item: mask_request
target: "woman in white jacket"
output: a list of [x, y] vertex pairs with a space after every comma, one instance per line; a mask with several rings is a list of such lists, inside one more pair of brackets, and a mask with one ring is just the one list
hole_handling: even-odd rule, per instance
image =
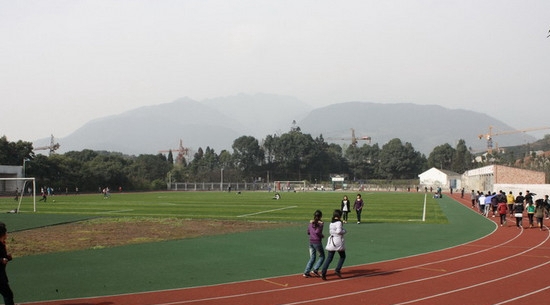
[[341, 269], [344, 263], [346, 256], [345, 249], [345, 245], [344, 234], [346, 234], [346, 231], [343, 226], [343, 222], [341, 221], [341, 217], [342, 213], [341, 210], [334, 210], [333, 215], [331, 222], [329, 226], [329, 230], [330, 236], [327, 241], [326, 249], [328, 253], [327, 257], [322, 268], [322, 279], [326, 281], [326, 275], [328, 267], [332, 261], [336, 252], [338, 252], [340, 258], [335, 269], [335, 274], [341, 278]]

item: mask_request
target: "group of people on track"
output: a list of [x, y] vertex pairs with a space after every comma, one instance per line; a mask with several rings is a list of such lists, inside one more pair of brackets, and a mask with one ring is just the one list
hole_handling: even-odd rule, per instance
[[480, 213], [487, 217], [500, 217], [500, 225], [505, 227], [508, 216], [515, 219], [517, 229], [523, 227], [522, 221], [525, 215], [527, 216], [529, 225], [528, 228], [538, 227], [541, 231], [545, 228], [543, 222], [544, 218], [549, 219], [550, 213], [550, 203], [549, 196], [545, 194], [544, 198], [534, 199], [535, 194], [527, 190], [524, 195], [521, 191], [516, 197], [511, 190], [508, 194], [501, 190], [498, 192], [489, 192], [485, 193], [480, 191], [476, 192], [472, 190], [470, 195], [472, 208], [478, 208]]
[[[341, 202], [340, 209], [335, 209], [332, 214], [331, 221], [329, 225], [329, 235], [325, 248], [322, 244], [324, 224], [322, 220], [322, 211], [318, 210], [314, 212], [313, 217], [308, 226], [307, 233], [309, 236], [309, 250], [310, 256], [305, 268], [303, 276], [307, 278], [314, 276], [327, 280], [327, 274], [328, 268], [337, 252], [339, 255], [339, 259], [335, 269], [335, 273], [338, 277], [342, 278], [341, 270], [346, 259], [345, 244], [344, 236], [347, 232], [343, 225], [348, 222], [348, 215], [352, 207], [347, 195], [345, 195]], [[353, 205], [353, 209], [356, 213], [357, 217], [357, 224], [361, 224], [361, 214], [365, 203], [362, 198], [361, 194], [357, 194]], [[325, 249], [328, 255], [325, 258]]]

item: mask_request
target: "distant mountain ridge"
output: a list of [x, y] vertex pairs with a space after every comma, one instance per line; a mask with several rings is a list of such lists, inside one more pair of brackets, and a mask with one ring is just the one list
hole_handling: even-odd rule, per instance
[[[131, 155], [155, 154], [162, 150], [177, 149], [180, 141], [193, 153], [199, 148], [210, 147], [217, 152], [226, 149], [232, 152], [231, 146], [234, 140], [244, 135], [253, 136], [260, 141], [268, 135], [281, 134], [289, 131], [294, 120], [302, 132], [311, 134], [314, 138], [323, 135], [326, 141], [350, 145], [351, 130], [353, 128], [357, 137], [368, 136], [381, 147], [393, 138], [399, 138], [404, 142], [410, 142], [415, 149], [427, 155], [437, 146], [447, 143], [454, 147], [459, 139], [464, 139], [467, 145], [477, 149], [485, 149], [485, 140], [479, 140], [478, 135], [486, 132], [489, 126], [498, 126], [504, 130], [514, 129], [498, 120], [485, 114], [466, 110], [454, 110], [435, 105], [420, 105], [404, 103], [386, 104], [367, 102], [345, 102], [315, 109], [293, 97], [269, 94], [239, 95], [204, 100], [199, 102], [186, 97], [164, 104], [141, 107], [116, 115], [109, 116], [88, 122], [68, 136], [57, 140], [61, 145], [59, 153], [86, 149], [112, 151]], [[522, 144], [526, 141], [533, 142], [535, 138], [525, 134], [511, 134], [494, 139], [501, 147]], [[35, 147], [49, 144], [49, 139], [42, 139], [33, 143]], [[345, 140], [328, 140], [332, 138]]]

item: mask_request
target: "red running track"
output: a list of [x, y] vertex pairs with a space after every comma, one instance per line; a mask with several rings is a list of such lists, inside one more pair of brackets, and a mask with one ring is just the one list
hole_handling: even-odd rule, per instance
[[[507, 226], [497, 226], [492, 234], [478, 240], [448, 249], [400, 259], [358, 266], [344, 267], [341, 279], [329, 273], [327, 282], [317, 278], [303, 278], [301, 274], [218, 285], [83, 299], [40, 302], [41, 305], [164, 305], [249, 304], [258, 305], [281, 304], [332, 304], [336, 302], [344, 304], [442, 304], [450, 305], [497, 304], [524, 305], [550, 304], [550, 235], [548, 229], [541, 231], [537, 228], [523, 229], [516, 228], [514, 219], [509, 219]], [[469, 200], [461, 199], [459, 194], [453, 194], [456, 200], [468, 206]], [[495, 221], [499, 218], [489, 218]]]

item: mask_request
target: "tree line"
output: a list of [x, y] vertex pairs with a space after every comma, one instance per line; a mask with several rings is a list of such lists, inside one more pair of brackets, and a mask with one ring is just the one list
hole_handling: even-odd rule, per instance
[[[311, 183], [329, 182], [332, 174], [344, 175], [347, 181], [366, 182], [374, 180], [391, 181], [405, 179], [417, 179], [419, 174], [432, 167], [462, 173], [470, 169], [486, 165], [489, 160], [476, 161], [463, 140], [459, 140], [455, 148], [447, 143], [435, 147], [428, 157], [415, 150], [412, 144], [395, 138], [380, 147], [378, 144], [348, 145], [340, 145], [325, 142], [322, 135], [314, 138], [297, 127], [280, 135], [269, 135], [261, 141], [251, 136], [242, 136], [234, 140], [231, 152], [225, 149], [218, 153], [209, 147], [201, 148], [190, 158], [175, 162], [172, 151], [168, 155], [158, 154], [126, 155], [118, 152], [96, 151], [86, 149], [47, 156], [34, 153], [32, 143], [23, 141], [9, 142], [4, 135], [0, 140], [0, 165], [25, 165], [24, 171], [28, 177], [35, 177], [39, 186], [49, 186], [57, 190], [73, 192], [77, 186], [80, 191], [91, 192], [107, 187], [115, 189], [122, 186], [124, 190], [139, 191], [166, 189], [166, 182], [219, 182], [222, 171], [225, 182], [244, 182], [284, 180], [307, 181]], [[504, 155], [500, 159], [496, 156], [492, 156], [491, 162], [509, 165], [513, 161], [506, 159]]]

